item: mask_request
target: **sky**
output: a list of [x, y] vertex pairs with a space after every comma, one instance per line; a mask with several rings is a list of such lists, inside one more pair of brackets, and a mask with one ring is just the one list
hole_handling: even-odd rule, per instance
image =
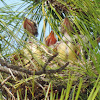
[[[22, 3], [22, 0], [4, 0], [4, 2], [8, 5], [15, 3]], [[0, 0], [0, 7], [3, 7], [4, 5]]]
[[[4, 0], [4, 2], [8, 5], [15, 4], [19, 3], [20, 4], [24, 2], [21, 0]], [[41, 35], [41, 33], [43, 26], [43, 19], [38, 26], [38, 32], [39, 34], [37, 38], [39, 39]], [[47, 36], [49, 34], [50, 30], [50, 28], [48, 24], [47, 25], [47, 26], [45, 34]], [[5, 6], [0, 0], [0, 8], [4, 6]], [[18, 7], [17, 5], [17, 7], [12, 10], [15, 11]], [[19, 6], [20, 6], [20, 5], [19, 4]]]

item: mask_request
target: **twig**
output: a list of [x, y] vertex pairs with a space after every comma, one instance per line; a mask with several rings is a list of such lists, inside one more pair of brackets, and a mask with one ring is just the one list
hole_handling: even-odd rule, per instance
[[15, 100], [15, 97], [14, 96], [10, 91], [5, 85], [1, 86], [6, 90], [8, 94], [12, 96], [12, 100]]
[[4, 85], [6, 81], [8, 81], [12, 76], [11, 75], [5, 79], [1, 84], [2, 85]]
[[51, 56], [53, 56], [53, 54], [49, 53], [46, 47], [45, 49], [45, 46], [41, 45], [41, 47], [45, 52], [46, 53]]
[[62, 66], [58, 69], [54, 70], [46, 70], [46, 73], [50, 74], [48, 73], [54, 73], [62, 71], [64, 68], [65, 70], [65, 67], [69, 65], [69, 62], [66, 63], [66, 64]]
[[55, 58], [58, 54], [57, 52], [56, 54], [50, 57], [46, 63], [45, 63], [43, 67], [43, 71], [45, 72], [46, 67], [50, 62], [51, 60], [52, 62], [53, 58]]
[[9, 67], [9, 71], [14, 80], [16, 80], [16, 79], [12, 72], [10, 68]]
[[54, 73], [62, 71], [65, 67], [69, 65], [69, 62], [68, 62], [63, 66], [62, 66], [58, 69], [54, 70], [50, 70], [40, 71], [35, 72], [35, 75], [47, 74]]
[[42, 88], [44, 92], [45, 94], [46, 92], [43, 86], [35, 80], [34, 80], [38, 86]]

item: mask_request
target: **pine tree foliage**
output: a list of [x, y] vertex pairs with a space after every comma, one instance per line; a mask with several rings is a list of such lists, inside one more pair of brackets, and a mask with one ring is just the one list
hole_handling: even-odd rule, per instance
[[[0, 1], [4, 6], [0, 8], [0, 85], [0, 100], [8, 99], [10, 100], [14, 100], [18, 99], [23, 100], [64, 100], [99, 100], [100, 96], [100, 48], [99, 44], [100, 40], [100, 0], [24, 0], [20, 3], [14, 3], [9, 5], [3, 0]], [[29, 26], [24, 26], [23, 28], [23, 24], [25, 24], [25, 18], [27, 18], [31, 21], [35, 23], [39, 34], [37, 37], [32, 34], [31, 35], [31, 31], [27, 31], [27, 27], [30, 28], [31, 24], [29, 22]], [[49, 34], [45, 32], [49, 32], [53, 31], [55, 36], [57, 39], [57, 45], [51, 46], [47, 46], [45, 42], [48, 38], [45, 37]], [[64, 35], [63, 33], [66, 29], [71, 38], [72, 42], [68, 41], [70, 45], [67, 44], [65, 40], [63, 40]], [[69, 19], [71, 27], [67, 27], [67, 29], [65, 24], [64, 26], [64, 21], [65, 17]], [[69, 58], [65, 56], [66, 44], [68, 49], [70, 49], [71, 55]], [[63, 46], [61, 46], [61, 50], [63, 50], [62, 55], [58, 52], [59, 46], [58, 46], [61, 41]], [[74, 61], [74, 55], [77, 58]], [[75, 52], [71, 49], [75, 48]], [[75, 54], [77, 50], [78, 54]]]

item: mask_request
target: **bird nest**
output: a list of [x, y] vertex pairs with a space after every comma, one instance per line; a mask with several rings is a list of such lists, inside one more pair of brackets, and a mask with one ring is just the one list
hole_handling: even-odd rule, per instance
[[[85, 93], [87, 93], [87, 89], [90, 88], [90, 84], [92, 87], [92, 84], [88, 82], [93, 78], [93, 76], [91, 77], [86, 73], [87, 71], [86, 67], [87, 65], [91, 67], [91, 71], [95, 71], [93, 63], [90, 61], [88, 61], [88, 65], [83, 59], [83, 61], [78, 59], [77, 62], [69, 61], [63, 61], [63, 60], [58, 58], [58, 53], [54, 52], [51, 52], [49, 48], [47, 47], [40, 46], [38, 47], [37, 45], [30, 43], [27, 49], [24, 49], [24, 48], [20, 50], [20, 53], [16, 52], [17, 53], [12, 54], [11, 59], [11, 63], [9, 63], [2, 59], [0, 59], [1, 65], [6, 67], [1, 67], [2, 73], [3, 71], [2, 75], [5, 76], [3, 81], [1, 83], [1, 87], [3, 96], [14, 100], [18, 97], [18, 94], [16, 93], [20, 93], [19, 96], [22, 100], [25, 99], [26, 93], [27, 90], [27, 99], [32, 100], [32, 98], [36, 99], [37, 100], [44, 100], [46, 92], [48, 91], [48, 99], [50, 96], [50, 94], [53, 88], [53, 94], [54, 92], [56, 96], [58, 93], [58, 97], [59, 99], [63, 88], [65, 90], [70, 80], [72, 83], [72, 85], [70, 93], [74, 92], [73, 91], [73, 88], [75, 87], [76, 91], [80, 82], [80, 78], [84, 79], [83, 80], [82, 92]], [[5, 72], [6, 74], [3, 73]], [[98, 72], [93, 72], [96, 73]]]

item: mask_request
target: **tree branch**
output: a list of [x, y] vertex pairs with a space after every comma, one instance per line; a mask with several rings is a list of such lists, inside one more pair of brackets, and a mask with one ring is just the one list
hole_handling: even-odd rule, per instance
[[[26, 76], [26, 74], [25, 73], [14, 70], [10, 69], [12, 71], [13, 75], [18, 76], [16, 77], [21, 77], [22, 79], [22, 76]], [[5, 72], [3, 73], [11, 74], [9, 70], [9, 68], [0, 66], [0, 72]]]
[[62, 66], [59, 68], [55, 70], [44, 70], [46, 71], [42, 70], [44, 71], [39, 71], [35, 72], [35, 75], [48, 74], [54, 73], [62, 71], [65, 67], [69, 65], [69, 62], [68, 62], [63, 66]]
[[[37, 71], [35, 73], [35, 75], [47, 74], [54, 73], [62, 71], [65, 67], [69, 65], [69, 62], [67, 62], [63, 67], [62, 65], [59, 69], [53, 70], [47, 70], [43, 71], [45, 70]], [[11, 70], [14, 75], [19, 77], [26, 76], [26, 74], [31, 75], [33, 75], [34, 72], [32, 71], [31, 70], [29, 74], [29, 70], [26, 70], [26, 73], [14, 70], [11, 69]], [[6, 74], [11, 74], [9, 70], [9, 68], [0, 66], [0, 71], [3, 72], [8, 73]]]
[[[26, 76], [26, 74], [31, 75], [33, 75], [34, 71], [30, 71], [26, 69], [21, 67], [22, 66], [17, 66], [12, 64], [8, 64], [7, 62], [2, 59], [0, 59], [0, 65], [1, 63], [0, 70], [1, 72], [5, 72], [6, 73], [11, 74], [12, 71], [12, 75], [13, 73], [14, 75], [19, 77]], [[67, 62], [63, 67], [62, 65], [59, 69], [53, 70], [46, 70], [46, 66], [49, 65], [47, 64], [51, 62], [49, 61], [52, 61], [54, 57], [55, 57], [59, 54], [55, 54], [55, 55], [50, 57], [43, 67], [43, 70], [39, 71], [35, 71], [35, 75], [47, 74], [54, 73], [62, 71], [65, 67], [69, 65], [69, 62]], [[10, 67], [11, 72], [9, 70]], [[5, 66], [7, 67], [2, 67]]]
[[58, 54], [57, 52], [56, 54], [50, 57], [46, 63], [45, 63], [43, 67], [43, 71], [45, 72], [46, 67], [50, 62], [51, 60], [52, 62], [53, 58], [55, 58]]
[[33, 71], [30, 71], [24, 68], [21, 67], [23, 66], [17, 66], [12, 64], [8, 64], [7, 62], [2, 59], [0, 59], [0, 64], [3, 66], [5, 66], [11, 69], [12, 69], [26, 73], [30, 75], [34, 74], [33, 73]]

